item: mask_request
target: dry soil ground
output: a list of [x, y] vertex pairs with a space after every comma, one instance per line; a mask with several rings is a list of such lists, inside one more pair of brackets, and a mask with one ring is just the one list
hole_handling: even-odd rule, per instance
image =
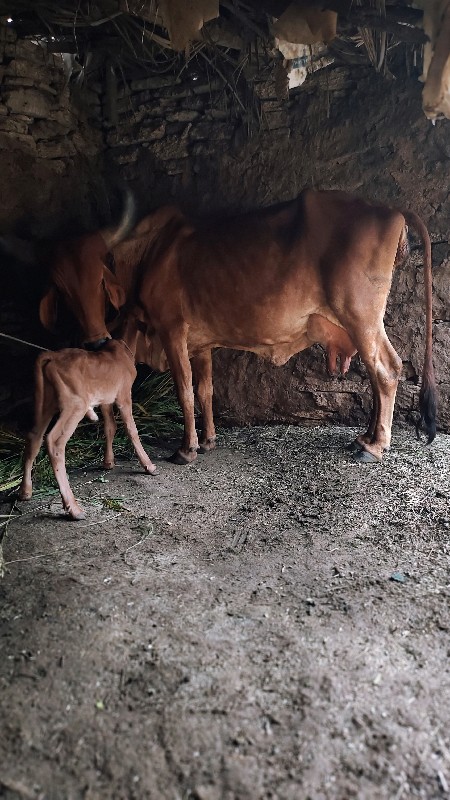
[[0, 680], [0, 797], [11, 800], [307, 800], [441, 798], [450, 796], [450, 506], [450, 438], [441, 434], [430, 448], [417, 443], [411, 429], [395, 431], [392, 449], [381, 466], [357, 465], [344, 448], [354, 432], [344, 429], [270, 427], [224, 431], [216, 452], [185, 468], [166, 463], [167, 449], [150, 450], [160, 466], [156, 478], [142, 475], [136, 462], [123, 464], [112, 474], [93, 470], [72, 475], [72, 481], [89, 514], [82, 523], [68, 522], [60, 513], [59, 497], [35, 497], [10, 524], [4, 548], [7, 570], [0, 586], [1, 643]]

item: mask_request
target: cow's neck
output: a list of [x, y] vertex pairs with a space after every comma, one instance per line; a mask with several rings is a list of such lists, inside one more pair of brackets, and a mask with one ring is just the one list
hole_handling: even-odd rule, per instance
[[139, 332], [135, 318], [131, 316], [126, 318], [123, 322], [118, 332], [117, 337], [119, 340], [123, 342], [134, 362], [137, 344], [137, 339]]

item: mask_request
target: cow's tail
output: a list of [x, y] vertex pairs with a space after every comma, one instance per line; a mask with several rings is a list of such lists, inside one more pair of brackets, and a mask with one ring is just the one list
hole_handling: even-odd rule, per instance
[[432, 271], [431, 244], [429, 234], [425, 225], [418, 215], [413, 212], [409, 211], [403, 213], [407, 223], [420, 235], [424, 249], [424, 277], [426, 321], [425, 334], [425, 352], [421, 387], [419, 397], [420, 418], [416, 426], [417, 435], [420, 436], [420, 431], [424, 429], [428, 438], [428, 443], [432, 442], [436, 434], [436, 409], [437, 405], [436, 394], [436, 385], [432, 354], [432, 326], [433, 322], [432, 311]]
[[124, 192], [124, 204], [122, 216], [117, 226], [105, 228], [100, 231], [101, 235], [104, 240], [109, 251], [126, 238], [133, 228], [135, 223], [136, 211], [136, 207], [134, 197], [130, 189], [127, 187]]

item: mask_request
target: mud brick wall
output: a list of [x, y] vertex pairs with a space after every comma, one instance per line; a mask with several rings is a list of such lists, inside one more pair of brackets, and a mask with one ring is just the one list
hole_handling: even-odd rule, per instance
[[[0, 27], [0, 166], [5, 179], [0, 182], [0, 224], [3, 231], [12, 227], [32, 237], [87, 230], [109, 222], [117, 210], [110, 183], [121, 177], [133, 186], [141, 215], [166, 202], [179, 202], [186, 210], [223, 212], [260, 207], [295, 197], [306, 186], [345, 189], [393, 206], [415, 209], [428, 225], [433, 242], [435, 367], [439, 384], [441, 429], [450, 430], [450, 387], [448, 361], [450, 338], [450, 122], [442, 119], [433, 128], [421, 111], [421, 86], [416, 76], [400, 70], [395, 80], [385, 80], [366, 67], [336, 67], [315, 74], [287, 100], [280, 98], [275, 79], [256, 75], [246, 114], [236, 113], [236, 102], [218, 83], [185, 72], [173, 86], [166, 76], [132, 81], [116, 92], [98, 83], [82, 94], [68, 89], [63, 60], [28, 42], [14, 42], [11, 31]], [[215, 408], [223, 420], [242, 424], [274, 421], [364, 423], [372, 396], [364, 369], [356, 358], [346, 379], [329, 379], [320, 347], [315, 347], [291, 359], [283, 368], [275, 367], [250, 354], [219, 350], [215, 355]], [[412, 257], [396, 271], [386, 316], [387, 332], [405, 364], [396, 406], [396, 420], [415, 419], [423, 352], [424, 311], [421, 249], [414, 247]], [[1, 329], [53, 347], [60, 343], [42, 330], [36, 317], [41, 276], [15, 270], [13, 291], [4, 293], [0, 306]], [[0, 344], [0, 367], [6, 375], [13, 359], [17, 375], [0, 388], [0, 410], [21, 408], [30, 398], [30, 366], [35, 355]], [[12, 282], [6, 265], [0, 265], [4, 275]], [[251, 107], [260, 117], [257, 125]]]

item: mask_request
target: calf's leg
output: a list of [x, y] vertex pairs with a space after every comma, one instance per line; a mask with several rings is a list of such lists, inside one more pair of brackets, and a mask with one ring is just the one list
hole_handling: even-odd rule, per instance
[[21, 500], [27, 500], [31, 498], [32, 494], [32, 467], [41, 447], [45, 432], [52, 419], [54, 412], [53, 408], [46, 413], [43, 411], [41, 416], [36, 420], [32, 429], [28, 435], [24, 453], [23, 476], [18, 495]]
[[144, 469], [149, 474], [155, 474], [156, 470], [156, 466], [151, 461], [144, 449], [141, 442], [132, 413], [131, 393], [128, 397], [118, 397], [116, 401], [122, 419], [127, 433], [133, 446], [140, 463]]
[[103, 467], [108, 470], [114, 468], [115, 464], [113, 449], [113, 442], [117, 427], [112, 405], [102, 405], [100, 406], [104, 424], [105, 445], [103, 463]]
[[59, 418], [50, 432], [47, 437], [47, 447], [49, 456], [52, 466], [60, 491], [64, 509], [74, 520], [85, 519], [85, 513], [75, 498], [68, 480], [65, 463], [65, 448], [68, 441], [76, 429], [79, 423], [86, 413], [86, 408], [82, 407], [77, 407], [68, 411], [63, 409]]

